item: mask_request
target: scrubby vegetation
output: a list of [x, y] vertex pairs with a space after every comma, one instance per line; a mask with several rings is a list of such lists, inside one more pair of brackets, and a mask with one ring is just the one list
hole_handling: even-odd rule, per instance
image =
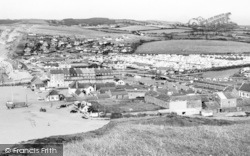
[[64, 143], [64, 156], [95, 155], [106, 155], [110, 156], [125, 155], [166, 155], [170, 156], [187, 155], [195, 155], [199, 156], [204, 155], [234, 155], [247, 156], [250, 152], [250, 124], [249, 120], [245, 121], [238, 121], [218, 120], [205, 118], [191, 117], [186, 117], [170, 114], [170, 115], [159, 117], [152, 117], [121, 119], [111, 120], [111, 122], [105, 126], [97, 130], [85, 133], [65, 136], [58, 136], [34, 140], [29, 143]]
[[250, 124], [248, 123], [235, 124], [234, 122], [195, 118], [191, 118], [175, 116], [170, 116], [166, 117], [158, 117], [143, 119], [141, 118], [128, 121], [124, 119], [115, 121], [113, 121], [103, 128], [90, 134], [90, 137], [83, 137], [82, 139], [65, 144], [64, 154], [72, 156], [76, 155], [166, 155], [170, 156], [183, 155], [236, 155], [247, 156], [250, 151], [249, 145], [250, 131]]

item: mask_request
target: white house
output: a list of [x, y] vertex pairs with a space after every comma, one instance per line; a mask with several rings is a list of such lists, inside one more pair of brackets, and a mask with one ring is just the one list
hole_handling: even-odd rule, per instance
[[72, 95], [73, 94], [75, 94], [76, 90], [78, 90], [85, 93], [87, 95], [88, 95], [95, 91], [95, 88], [89, 84], [80, 83], [77, 81], [72, 82], [69, 86], [68, 91], [68, 93]]
[[61, 87], [65, 87], [64, 77], [64, 73], [63, 70], [55, 69], [54, 70], [50, 70], [50, 81], [48, 81], [48, 87], [54, 87], [58, 88]]
[[59, 101], [60, 99], [59, 93], [57, 91], [53, 90], [51, 91], [50, 91], [46, 97], [46, 101]]
[[169, 103], [169, 110], [170, 112], [174, 112], [180, 115], [191, 115], [200, 114], [201, 110], [202, 110], [202, 106], [201, 97], [196, 95], [188, 95], [184, 96], [175, 96], [171, 97], [171, 99]]
[[250, 84], [246, 83], [244, 83], [240, 86], [239, 91], [239, 96], [243, 98], [250, 98]]
[[125, 85], [126, 84], [123, 80], [119, 79], [115, 79], [114, 81], [116, 85]]

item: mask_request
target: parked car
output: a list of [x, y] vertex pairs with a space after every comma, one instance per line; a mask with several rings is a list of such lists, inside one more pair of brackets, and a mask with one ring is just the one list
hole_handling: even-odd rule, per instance
[[45, 99], [39, 96], [37, 99], [40, 101], [46, 100]]

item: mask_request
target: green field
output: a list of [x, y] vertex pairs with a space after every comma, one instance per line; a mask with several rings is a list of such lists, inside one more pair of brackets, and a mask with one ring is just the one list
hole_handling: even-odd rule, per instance
[[237, 68], [235, 69], [231, 69], [219, 71], [209, 71], [204, 73], [203, 76], [205, 78], [226, 78], [224, 77], [228, 78], [236, 73], [238, 73], [241, 68]]
[[217, 53], [235, 53], [250, 52], [250, 44], [238, 42], [228, 41], [221, 41], [201, 40], [172, 40], [168, 41], [161, 41], [146, 43], [139, 47], [136, 51], [136, 53], [157, 54], [192, 54]]
[[111, 36], [118, 36], [118, 34], [106, 33], [104, 32], [87, 29], [81, 28], [82, 27], [72, 26], [71, 27], [65, 26], [53, 26], [39, 25], [37, 26], [33, 26], [30, 31], [33, 33], [43, 34], [54, 35], [75, 35], [85, 37], [94, 37]]
[[53, 26], [39, 25], [35, 25], [28, 31], [31, 33], [41, 34], [50, 35], [58, 35], [71, 36], [75, 36], [85, 38], [101, 38], [105, 36], [107, 37], [108, 36], [114, 39], [117, 37], [121, 37], [121, 36], [125, 35], [129, 38], [123, 41], [126, 43], [136, 42], [139, 41], [140, 39], [147, 40], [151, 40], [151, 37], [134, 35], [135, 34], [129, 34], [126, 32], [122, 33], [122, 31], [117, 29], [117, 33], [116, 31], [115, 33], [116, 29], [109, 30], [107, 29], [108, 32], [104, 32], [101, 30], [95, 30], [84, 28], [83, 28], [76, 26]]
[[158, 30], [152, 30], [142, 31], [145, 33], [158, 33], [156, 34], [165, 33], [183, 33], [181, 32], [191, 31], [187, 29], [160, 29]]
[[150, 30], [153, 29], [159, 29], [159, 28], [151, 26], [144, 26], [137, 25], [133, 26], [129, 26], [125, 27], [117, 28], [119, 30], [134, 31]]

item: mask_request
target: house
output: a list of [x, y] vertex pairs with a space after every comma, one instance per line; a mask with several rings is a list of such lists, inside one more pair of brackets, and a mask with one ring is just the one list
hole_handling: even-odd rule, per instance
[[250, 71], [246, 71], [245, 73], [244, 71], [244, 76], [249, 78], [250, 76]]
[[221, 92], [217, 92], [216, 95], [216, 101], [220, 104], [220, 108], [233, 108], [237, 107], [237, 99], [233, 97], [230, 93]]
[[51, 90], [53, 91], [50, 91], [46, 97], [46, 100], [49, 101], [60, 101], [60, 94], [55, 90]]
[[153, 91], [150, 91], [146, 93], [145, 96], [145, 102], [154, 104], [164, 108], [169, 109], [169, 104], [170, 96], [169, 96], [165, 94], [160, 94], [160, 96], [157, 92]]
[[148, 92], [150, 90], [149, 87], [147, 87], [143, 85], [136, 85], [130, 86], [126, 85], [125, 88], [125, 89], [128, 94], [129, 99], [135, 99], [139, 97], [142, 98], [144, 98], [147, 91]]
[[201, 96], [197, 95], [186, 95], [182, 96], [172, 96], [169, 103], [169, 110], [170, 112], [174, 112], [180, 115], [191, 115], [200, 114], [200, 113], [202, 109], [202, 103]]
[[68, 92], [70, 94], [75, 94], [78, 89], [79, 91], [85, 93], [83, 94], [88, 95], [95, 91], [95, 89], [91, 84], [81, 83], [77, 82], [79, 81], [75, 81], [73, 82], [69, 85]]
[[65, 97], [64, 101], [65, 100], [67, 102], [73, 102], [77, 101], [76, 97]]
[[54, 87], [58, 88], [61, 87], [65, 87], [64, 74], [63, 70], [57, 69], [54, 69], [50, 70], [50, 81], [48, 83], [48, 87]]
[[82, 91], [79, 89], [77, 89], [74, 94], [76, 97], [85, 97], [86, 94]]
[[124, 99], [128, 99], [128, 93], [123, 89], [113, 89], [115, 90], [111, 90], [110, 89], [109, 94], [112, 99], [118, 99], [123, 100]]
[[100, 100], [109, 99], [110, 97], [110, 95], [108, 94], [97, 94], [96, 96], [98, 100]]
[[114, 72], [110, 69], [95, 69], [95, 75], [96, 73], [95, 77], [96, 75], [95, 79], [96, 77], [96, 83], [109, 83], [111, 82], [112, 84], [114, 77]]
[[45, 86], [44, 82], [40, 79], [38, 77], [34, 77], [31, 81], [31, 88], [36, 89], [44, 88]]
[[115, 84], [118, 85], [125, 85], [125, 82], [123, 80], [119, 79], [114, 79]]
[[248, 83], [243, 83], [239, 88], [239, 96], [243, 98], [250, 98], [250, 84]]

